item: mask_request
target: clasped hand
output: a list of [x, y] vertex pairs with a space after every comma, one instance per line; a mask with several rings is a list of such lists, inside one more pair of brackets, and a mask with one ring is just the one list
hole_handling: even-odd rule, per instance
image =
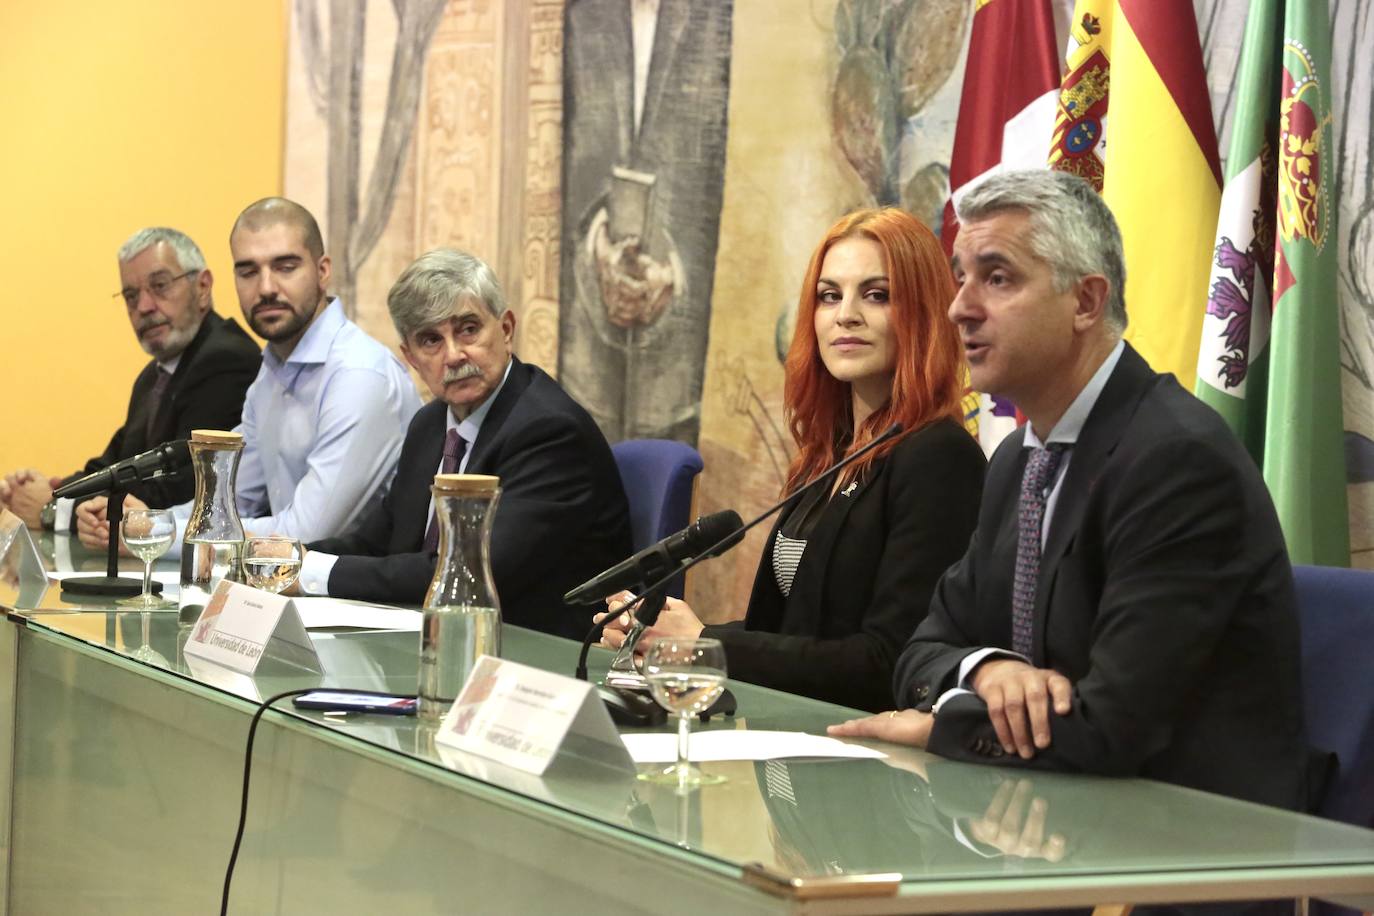
[[1036, 751], [1048, 748], [1051, 742], [1049, 711], [1061, 716], [1068, 715], [1072, 706], [1072, 685], [1068, 678], [1054, 670], [1037, 668], [1019, 659], [993, 658], [983, 662], [975, 669], [970, 680], [974, 691], [987, 705], [989, 718], [1005, 753], [1017, 753], [1024, 759], [1031, 759]]
[[[82, 502], [75, 509], [77, 535], [81, 543], [90, 550], [103, 551], [109, 547], [110, 527], [108, 519], [108, 497], [96, 496]], [[125, 496], [123, 505], [125, 513], [132, 509], [148, 508], [144, 502], [130, 494]], [[131, 556], [121, 543], [119, 552], [126, 556]]]
[[[636, 653], [640, 655], [655, 638], [662, 637], [695, 638], [700, 636], [704, 626], [691, 608], [683, 600], [669, 597], [653, 626], [647, 628], [636, 646]], [[593, 616], [593, 622], [598, 623], [607, 618], [600, 642], [602, 646], [618, 650], [624, 642], [628, 631], [633, 627], [634, 623], [629, 613], [624, 612], [624, 608], [636, 598], [629, 591], [622, 591], [606, 598], [607, 611]]]
[[25, 468], [7, 475], [0, 483], [0, 503], [25, 522], [27, 527], [37, 529], [41, 528], [41, 513], [44, 505], [52, 499], [53, 490], [61, 485], [62, 477], [46, 477], [34, 468]]
[[[1068, 678], [1053, 670], [1036, 668], [1018, 659], [994, 658], [983, 662], [972, 674], [971, 686], [987, 706], [989, 719], [1005, 752], [1030, 760], [1037, 750], [1047, 749], [1052, 741], [1048, 714], [1067, 715], [1072, 707], [1072, 685]], [[936, 720], [931, 713], [908, 709], [886, 712], [828, 727], [831, 736], [872, 738], [925, 748]]]

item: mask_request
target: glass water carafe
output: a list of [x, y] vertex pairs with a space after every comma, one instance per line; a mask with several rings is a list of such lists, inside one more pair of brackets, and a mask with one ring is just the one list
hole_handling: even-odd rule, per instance
[[241, 433], [209, 430], [193, 430], [189, 445], [195, 477], [195, 503], [183, 537], [180, 573], [180, 623], [189, 625], [198, 619], [209, 597], [221, 580], [242, 581], [241, 563], [244, 533], [236, 505], [235, 484], [238, 462], [244, 445]]
[[442, 718], [454, 701], [481, 654], [499, 656], [501, 639], [500, 607], [490, 565], [490, 539], [495, 509], [500, 495], [499, 478], [485, 475], [437, 474], [432, 489], [439, 525], [438, 553], [434, 575], [424, 602], [418, 689], [420, 717], [433, 722]]

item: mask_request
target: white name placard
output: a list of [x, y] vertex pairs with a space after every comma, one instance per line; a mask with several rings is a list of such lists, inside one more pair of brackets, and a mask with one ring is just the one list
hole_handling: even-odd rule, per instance
[[14, 514], [0, 512], [0, 583], [12, 587], [15, 591], [13, 602], [18, 608], [25, 609], [37, 606], [47, 589], [49, 581], [41, 556], [25, 524]]
[[193, 628], [185, 649], [186, 655], [205, 659], [246, 674], [254, 674], [267, 658], [318, 673], [323, 673], [323, 667], [291, 599], [226, 580], [218, 585]]
[[521, 771], [542, 775], [561, 751], [620, 768], [633, 768], [632, 762], [600, 698], [590, 683], [486, 655], [481, 657], [436, 734], [436, 742], [494, 760]]

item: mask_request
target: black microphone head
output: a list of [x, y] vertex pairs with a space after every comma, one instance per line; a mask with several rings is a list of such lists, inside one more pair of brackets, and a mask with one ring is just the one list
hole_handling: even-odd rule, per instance
[[[743, 522], [738, 512], [731, 510], [724, 510], [697, 519], [689, 528], [684, 543], [688, 556], [699, 556], [714, 547], [707, 556], [716, 556], [731, 548], [742, 539]], [[726, 541], [717, 547], [717, 542]], [[731, 539], [730, 535], [740, 535]]]
[[188, 440], [171, 440], [159, 447], [159, 451], [164, 455], [163, 464], [168, 471], [178, 470], [190, 464], [191, 460]]

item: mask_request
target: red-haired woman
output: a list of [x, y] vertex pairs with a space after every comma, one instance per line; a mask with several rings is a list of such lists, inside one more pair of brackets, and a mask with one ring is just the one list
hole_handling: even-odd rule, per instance
[[[801, 293], [796, 328], [785, 364], [784, 406], [797, 449], [783, 493], [793, 492], [897, 421], [906, 431], [845, 470], [833, 486], [815, 488], [783, 512], [768, 538], [744, 621], [705, 626], [686, 603], [671, 598], [641, 644], [662, 635], [717, 637], [725, 645], [731, 677], [854, 707], [878, 711], [894, 707], [891, 685], [893, 662], [927, 609], [938, 577], [963, 554], [976, 523], [985, 463], [982, 451], [961, 425], [962, 348], [954, 325], [945, 314], [956, 293], [948, 262], [935, 235], [915, 218], [897, 209], [855, 211], [834, 224], [813, 255]], [[606, 627], [603, 643], [616, 648], [623, 640], [622, 616]], [[607, 599], [612, 609], [625, 600], [623, 593]]]

